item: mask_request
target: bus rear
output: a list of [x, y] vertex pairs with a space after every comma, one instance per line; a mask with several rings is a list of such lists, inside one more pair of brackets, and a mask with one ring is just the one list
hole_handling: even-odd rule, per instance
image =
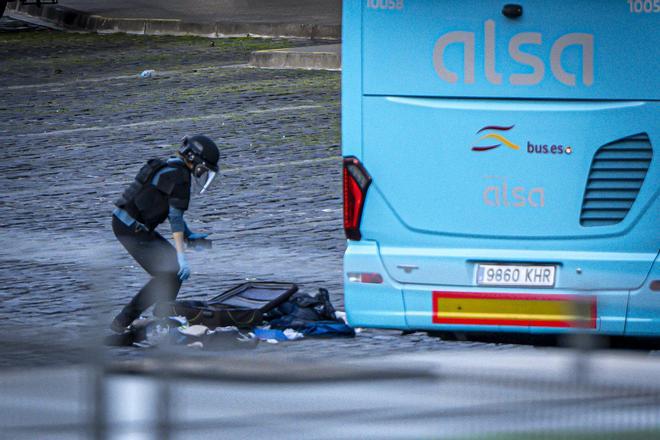
[[426, 330], [548, 332], [583, 330], [608, 334], [660, 335], [660, 207], [658, 202], [660, 126], [660, 2], [614, 0], [526, 1], [514, 5], [490, 0], [345, 0], [343, 11], [342, 139], [344, 160], [344, 220], [348, 241], [344, 264], [345, 305], [350, 323], [355, 326]]

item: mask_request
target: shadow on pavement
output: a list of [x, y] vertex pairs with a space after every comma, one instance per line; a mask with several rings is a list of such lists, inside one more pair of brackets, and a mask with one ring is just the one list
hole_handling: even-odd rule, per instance
[[660, 338], [648, 337], [635, 337], [592, 335], [566, 334], [562, 335], [539, 335], [520, 333], [502, 333], [498, 334], [473, 332], [428, 332], [429, 336], [437, 337], [445, 341], [463, 341], [505, 344], [532, 345], [530, 346], [590, 349], [614, 349], [647, 351], [660, 350]]

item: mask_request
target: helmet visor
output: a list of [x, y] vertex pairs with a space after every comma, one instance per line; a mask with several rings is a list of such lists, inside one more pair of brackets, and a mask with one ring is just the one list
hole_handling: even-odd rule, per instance
[[218, 174], [214, 171], [210, 170], [206, 170], [206, 171], [202, 173], [198, 176], [195, 174], [193, 175], [196, 189], [199, 194], [204, 193], [210, 186], [215, 179]]

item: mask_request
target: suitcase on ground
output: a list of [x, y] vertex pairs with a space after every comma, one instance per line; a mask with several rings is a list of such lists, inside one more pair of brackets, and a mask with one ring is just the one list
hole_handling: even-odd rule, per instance
[[204, 325], [212, 329], [218, 327], [235, 326], [239, 328], [252, 328], [260, 324], [263, 320], [264, 314], [283, 303], [298, 290], [297, 285], [292, 283], [266, 282], [248, 282], [236, 286], [206, 301], [196, 300], [181, 300], [157, 304], [154, 310], [154, 315], [159, 317], [174, 316], [185, 316], [190, 325]]

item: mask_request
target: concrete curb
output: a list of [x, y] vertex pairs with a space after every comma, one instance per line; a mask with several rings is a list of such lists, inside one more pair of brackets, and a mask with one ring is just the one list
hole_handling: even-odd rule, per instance
[[341, 70], [341, 44], [333, 44], [331, 45], [313, 46], [293, 48], [256, 51], [251, 54], [249, 65], [254, 67], [280, 69], [301, 69], [324, 70]]
[[204, 23], [192, 23], [179, 20], [132, 18], [113, 18], [94, 15], [57, 5], [46, 5], [39, 7], [32, 5], [23, 5], [19, 0], [12, 5], [8, 5], [7, 14], [14, 12], [39, 19], [60, 29], [104, 33], [121, 33], [147, 35], [198, 36], [214, 38], [247, 36], [260, 37], [272, 37], [322, 39], [332, 39], [336, 40], [341, 38], [341, 25], [314, 25], [297, 23], [226, 22]]

